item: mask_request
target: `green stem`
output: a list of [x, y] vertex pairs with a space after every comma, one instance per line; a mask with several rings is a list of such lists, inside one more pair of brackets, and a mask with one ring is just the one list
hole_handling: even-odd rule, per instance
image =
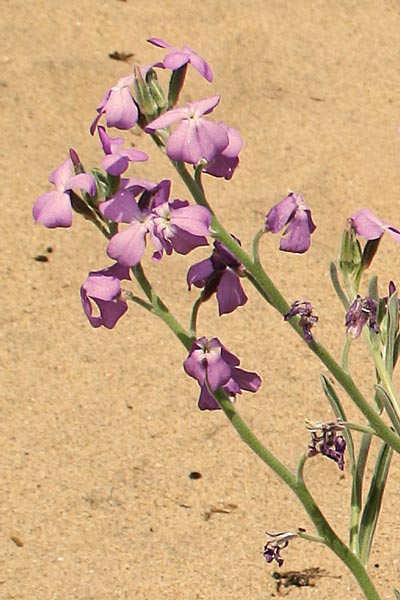
[[164, 303], [156, 293], [147, 279], [140, 263], [131, 269], [134, 276], [146, 295], [150, 302], [154, 313], [155, 314], [162, 319], [183, 344], [187, 350], [190, 350], [194, 338], [175, 318]]
[[[387, 426], [383, 420], [369, 404], [358, 389], [350, 375], [338, 364], [324, 347], [315, 340], [307, 345], [328, 369], [353, 400], [356, 405], [364, 415], [378, 435], [392, 447], [396, 452], [400, 453], [400, 438]], [[282, 315], [286, 314], [289, 310], [289, 305], [264, 270], [260, 264], [254, 262], [251, 258], [223, 227], [213, 215], [212, 228], [214, 236], [226, 246], [245, 267], [251, 281], [273, 307]], [[196, 203], [211, 209], [203, 192], [197, 185], [183, 163], [172, 162], [192, 194]], [[304, 340], [302, 330], [294, 319], [290, 319], [289, 323], [300, 337]]]
[[236, 411], [231, 401], [221, 389], [214, 394], [223, 411], [243, 441], [247, 445], [273, 470], [275, 474], [287, 484], [296, 495], [311, 519], [319, 534], [321, 539], [348, 567], [357, 581], [365, 596], [369, 600], [380, 600], [378, 593], [361, 561], [349, 549], [340, 539], [331, 527], [311, 495], [304, 482], [302, 475], [305, 459], [303, 456], [298, 471], [301, 475], [297, 477], [262, 444]]

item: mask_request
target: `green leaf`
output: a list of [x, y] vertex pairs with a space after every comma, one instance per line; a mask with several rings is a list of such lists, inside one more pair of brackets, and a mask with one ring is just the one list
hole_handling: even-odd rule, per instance
[[396, 600], [400, 600], [400, 592], [398, 590], [394, 589], [393, 588], [393, 592], [395, 596], [395, 598]]
[[359, 532], [360, 552], [360, 558], [365, 565], [367, 564], [376, 527], [381, 507], [388, 474], [393, 453], [393, 451], [386, 443], [382, 443], [376, 462], [367, 497], [362, 513]]
[[376, 396], [378, 400], [384, 407], [395, 429], [400, 437], [400, 423], [396, 413], [392, 405], [390, 398], [384, 388], [381, 385], [377, 384], [375, 386]]
[[347, 310], [349, 306], [349, 301], [340, 283], [338, 275], [338, 271], [336, 266], [334, 262], [330, 262], [330, 275], [333, 286], [338, 297], [342, 303], [345, 309]]
[[396, 343], [396, 338], [398, 331], [399, 313], [398, 296], [396, 292], [388, 299], [387, 305], [386, 326], [385, 362], [386, 368], [389, 374], [392, 375], [396, 357], [396, 353], [395, 349]]

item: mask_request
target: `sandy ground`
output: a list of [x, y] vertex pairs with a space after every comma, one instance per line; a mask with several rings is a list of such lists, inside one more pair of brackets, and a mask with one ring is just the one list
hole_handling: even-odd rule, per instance
[[[266, 531], [311, 526], [296, 499], [242, 444], [222, 413], [202, 413], [196, 409], [197, 387], [182, 371], [183, 348], [155, 318], [133, 307], [114, 331], [92, 330], [81, 311], [78, 289], [89, 271], [109, 265], [103, 240], [90, 224], [75, 217], [73, 229], [51, 231], [32, 224], [31, 209], [34, 199], [49, 188], [47, 174], [65, 159], [69, 146], [76, 148], [87, 166], [98, 165], [102, 153], [87, 131], [101, 96], [118, 78], [131, 72], [134, 63], [145, 64], [161, 57], [161, 52], [144, 42], [149, 36], [159, 36], [179, 46], [187, 42], [210, 62], [216, 78], [212, 87], [191, 71], [183, 100], [193, 100], [217, 93], [223, 94], [217, 117], [240, 129], [245, 142], [240, 168], [231, 182], [207, 181], [207, 191], [224, 224], [248, 245], [270, 206], [292, 189], [303, 193], [318, 225], [311, 252], [301, 257], [278, 254], [276, 237], [262, 242], [262, 258], [268, 270], [290, 300], [309, 297], [321, 315], [317, 334], [338, 357], [343, 339], [343, 313], [329, 285], [328, 264], [336, 255], [345, 218], [365, 205], [399, 226], [400, 139], [395, 130], [400, 122], [399, 30], [400, 8], [396, 0], [216, 1], [82, 1], [0, 0], [0, 73], [2, 195], [1, 257], [2, 267], [0, 448], [0, 598], [23, 600], [81, 600], [154, 599], [261, 600], [277, 596], [275, 581], [261, 554]], [[242, 360], [242, 367], [260, 372], [265, 382], [257, 396], [245, 395], [238, 402], [239, 410], [269, 447], [293, 469], [307, 442], [303, 418], [325, 419], [327, 415], [319, 385], [320, 366], [307, 350], [247, 285], [250, 302], [231, 316], [218, 320], [214, 301], [205, 306], [200, 319], [202, 334], [219, 336]], [[290, 588], [289, 598], [359, 599], [358, 587], [339, 561], [322, 547], [298, 540], [286, 550], [284, 569], [324, 568], [326, 576], [316, 580], [314, 587]], [[399, 578], [398, 464], [396, 460], [370, 565], [383, 599], [391, 598], [391, 589]], [[349, 474], [341, 475], [333, 463], [315, 458], [306, 468], [307, 481], [340, 535], [346, 536]], [[185, 273], [193, 257], [172, 257], [157, 265], [145, 262], [154, 284], [184, 322], [188, 322], [192, 298], [185, 289]], [[153, 156], [139, 174], [152, 179], [172, 176], [169, 165], [143, 138], [132, 134], [132, 141]], [[379, 264], [384, 287], [389, 278], [398, 279], [400, 250], [392, 240], [385, 240]], [[370, 377], [360, 345], [352, 363], [364, 388]], [[109, 59], [109, 52], [135, 53], [129, 64]], [[32, 259], [52, 247], [45, 264]], [[203, 476], [195, 481], [188, 476], [195, 470]], [[176, 195], [184, 193], [177, 183]]]

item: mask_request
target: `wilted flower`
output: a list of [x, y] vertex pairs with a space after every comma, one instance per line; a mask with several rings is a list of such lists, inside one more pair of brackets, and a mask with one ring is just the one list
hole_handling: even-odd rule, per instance
[[318, 322], [318, 316], [313, 313], [313, 308], [311, 302], [307, 301], [301, 301], [299, 300], [294, 302], [291, 306], [290, 310], [284, 315], [284, 320], [286, 321], [297, 315], [300, 315], [299, 324], [303, 331], [303, 336], [307, 342], [313, 342], [313, 337], [311, 332], [311, 328]]
[[[35, 223], [41, 223], [48, 228], [65, 227], [70, 227], [72, 224], [72, 217], [71, 194], [73, 189], [82, 189], [87, 192], [90, 196], [94, 196], [96, 192], [96, 184], [94, 178], [91, 174], [84, 173], [74, 174], [74, 169], [72, 159], [68, 158], [57, 168], [50, 174], [49, 181], [54, 184], [55, 190], [45, 193], [38, 198], [34, 204], [32, 211]], [[76, 152], [72, 150], [73, 156], [77, 156]]]
[[265, 231], [275, 233], [286, 227], [280, 242], [280, 249], [283, 251], [297, 253], [304, 253], [309, 249], [311, 242], [311, 234], [315, 231], [316, 227], [312, 219], [311, 212], [307, 207], [302, 196], [291, 191], [287, 197], [271, 208], [266, 217], [265, 227]]
[[287, 547], [291, 539], [298, 537], [298, 534], [293, 532], [287, 531], [289, 532], [284, 532], [274, 533], [266, 532], [266, 534], [269, 538], [264, 547], [263, 554], [265, 559], [267, 563], [271, 563], [274, 559], [277, 562], [279, 567], [283, 566], [284, 560], [280, 555], [281, 550]]
[[312, 438], [308, 449], [307, 456], [312, 457], [320, 453], [325, 456], [336, 462], [340, 470], [344, 470], [344, 454], [346, 447], [346, 442], [343, 436], [335, 434], [338, 431], [342, 431], [346, 428], [344, 423], [340, 418], [335, 421], [331, 421], [322, 423], [314, 423], [306, 421], [308, 430], [311, 434]]
[[154, 120], [144, 128], [146, 132], [152, 133], [159, 129], [166, 129], [179, 120], [179, 125], [168, 138], [166, 145], [167, 154], [173, 160], [186, 162], [192, 164], [197, 164], [202, 158], [210, 162], [229, 145], [228, 126], [223, 123], [216, 123], [207, 119], [202, 116], [210, 113], [219, 102], [221, 96], [217, 95], [206, 99], [188, 104], [184, 107], [179, 107], [166, 112]]
[[[123, 279], [130, 279], [129, 268], [124, 267], [117, 263], [112, 266], [99, 271], [90, 272], [85, 282], [81, 288], [81, 299], [84, 311], [92, 326], [97, 328], [103, 326], [111, 330], [127, 310], [127, 302], [121, 299], [121, 292], [120, 281]], [[99, 316], [93, 315], [93, 309], [92, 302], [95, 302], [100, 312]]]
[[204, 336], [193, 342], [190, 352], [184, 363], [184, 369], [187, 374], [197, 380], [201, 388], [198, 405], [201, 410], [215, 410], [221, 408], [209, 391], [214, 392], [220, 387], [234, 400], [237, 394], [241, 394], [243, 389], [255, 393], [261, 385], [261, 379], [257, 373], [243, 370], [238, 367], [240, 360], [226, 349], [217, 338], [208, 339]]
[[248, 299], [240, 283], [240, 277], [243, 276], [243, 267], [233, 254], [220, 242], [217, 239], [214, 243], [214, 249], [210, 258], [201, 261], [191, 266], [187, 274], [187, 281], [189, 289], [194, 285], [199, 288], [203, 288], [202, 299], [204, 301], [208, 300], [212, 294], [216, 292], [217, 299], [220, 315], [233, 312], [237, 307], [245, 304]]
[[357, 234], [362, 236], [369, 240], [374, 240], [380, 238], [386, 231], [398, 242], [400, 242], [400, 232], [397, 228], [376, 216], [369, 208], [363, 208], [352, 215], [349, 219]]
[[103, 168], [111, 175], [118, 176], [125, 172], [129, 166], [129, 162], [147, 161], [148, 155], [144, 152], [134, 148], [130, 148], [124, 149], [120, 147], [124, 144], [124, 139], [121, 137], [114, 138], [108, 135], [108, 134], [103, 126], [98, 126], [98, 132], [103, 150], [106, 156], [103, 158], [102, 163]]
[[372, 298], [368, 297], [363, 298], [358, 294], [346, 313], [345, 319], [346, 333], [355, 339], [360, 336], [363, 326], [368, 322], [369, 326], [375, 333], [379, 333], [379, 329], [377, 323], [377, 315], [378, 305], [377, 301]]
[[193, 50], [184, 44], [182, 51], [159, 38], [154, 37], [147, 40], [147, 41], [156, 46], [168, 49], [168, 52], [162, 61], [163, 67], [173, 70], [177, 70], [185, 64], [190, 63], [204, 78], [210, 82], [213, 80], [213, 74], [207, 62]]

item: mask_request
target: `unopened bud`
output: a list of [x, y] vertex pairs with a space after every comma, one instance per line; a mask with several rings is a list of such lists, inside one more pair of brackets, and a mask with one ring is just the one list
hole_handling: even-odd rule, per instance
[[154, 69], [150, 69], [146, 74], [146, 81], [152, 97], [154, 100], [159, 110], [158, 112], [163, 112], [167, 109], [168, 105], [167, 99], [163, 88], [158, 80], [157, 75]]
[[362, 262], [362, 253], [360, 244], [356, 237], [356, 234], [354, 228], [351, 224], [348, 224], [343, 234], [342, 243], [339, 258], [339, 265], [342, 272], [348, 274], [357, 274], [361, 268]]
[[149, 87], [142, 75], [140, 69], [136, 65], [134, 72], [135, 77], [133, 83], [135, 94], [135, 99], [139, 107], [141, 113], [146, 119], [149, 122], [155, 118], [158, 114], [158, 107], [152, 95]]

